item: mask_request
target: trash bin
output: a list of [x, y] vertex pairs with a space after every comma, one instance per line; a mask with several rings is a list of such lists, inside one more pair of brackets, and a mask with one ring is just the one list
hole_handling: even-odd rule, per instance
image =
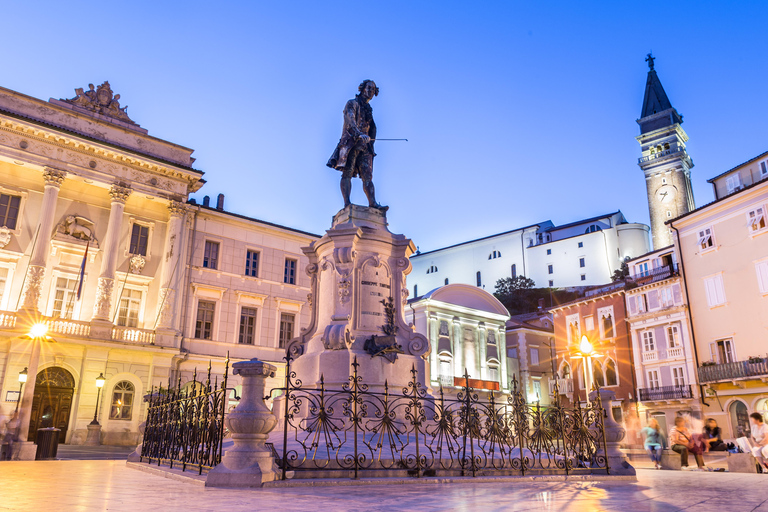
[[56, 459], [58, 447], [60, 429], [50, 427], [48, 428], [41, 428], [37, 430], [37, 436], [36, 440], [37, 448], [35, 460], [52, 460]]

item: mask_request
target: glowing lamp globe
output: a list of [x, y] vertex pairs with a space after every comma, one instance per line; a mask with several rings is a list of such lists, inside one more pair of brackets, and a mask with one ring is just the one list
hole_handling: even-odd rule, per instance
[[586, 335], [583, 335], [579, 347], [580, 352], [585, 355], [591, 355], [594, 350], [593, 346], [588, 339]]
[[96, 384], [97, 388], [102, 388], [104, 385], [106, 379], [105, 378], [103, 375], [103, 373], [100, 373], [96, 380]]
[[28, 372], [26, 367], [25, 366], [24, 370], [19, 373], [19, 377], [18, 378], [20, 383], [22, 383], [22, 384], [27, 382], [27, 378]]
[[47, 326], [43, 323], [35, 323], [31, 328], [29, 334], [30, 338], [42, 338], [46, 336], [47, 330]]

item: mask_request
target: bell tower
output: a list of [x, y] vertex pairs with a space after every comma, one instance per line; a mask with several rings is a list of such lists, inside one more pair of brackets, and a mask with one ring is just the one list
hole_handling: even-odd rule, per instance
[[683, 118], [670, 103], [654, 68], [654, 57], [649, 53], [646, 59], [649, 67], [641, 116], [637, 121], [641, 134], [636, 138], [641, 146], [642, 154], [637, 163], [645, 175], [653, 245], [654, 250], [672, 245], [673, 241], [670, 229], [665, 222], [695, 209], [690, 177], [690, 171], [694, 164], [684, 147], [689, 138], [681, 126]]

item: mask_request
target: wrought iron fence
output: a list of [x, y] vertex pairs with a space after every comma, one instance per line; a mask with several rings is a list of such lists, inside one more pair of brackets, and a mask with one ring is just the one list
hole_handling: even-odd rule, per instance
[[175, 463], [180, 464], [183, 471], [189, 466], [196, 468], [200, 475], [204, 469], [210, 469], [221, 461], [224, 432], [224, 418], [226, 403], [227, 377], [230, 357], [226, 358], [223, 380], [220, 387], [217, 375], [211, 383], [211, 366], [209, 362], [206, 380], [197, 382], [197, 374], [196, 369], [192, 382], [182, 389], [180, 375], [174, 388], [169, 378], [168, 388], [153, 389], [148, 399], [148, 410], [140, 460], [159, 464], [167, 463], [172, 469]]
[[471, 388], [469, 375], [464, 375], [464, 385], [451, 394], [440, 386], [435, 396], [430, 396], [419, 381], [417, 369], [412, 368], [410, 382], [403, 388], [369, 385], [359, 373], [357, 359], [353, 361], [349, 380], [335, 389], [327, 386], [322, 376], [317, 387], [305, 387], [290, 368], [291, 358], [289, 350], [284, 388], [283, 431], [283, 447], [274, 452], [284, 480], [290, 471], [298, 478], [385, 476], [387, 471], [397, 471], [412, 476], [467, 476], [488, 475], [563, 474], [609, 472], [605, 451], [604, 412], [598, 392], [596, 402], [564, 408], [556, 386], [552, 405], [527, 403], [524, 392], [513, 378], [511, 395], [504, 396], [492, 391], [483, 393]]

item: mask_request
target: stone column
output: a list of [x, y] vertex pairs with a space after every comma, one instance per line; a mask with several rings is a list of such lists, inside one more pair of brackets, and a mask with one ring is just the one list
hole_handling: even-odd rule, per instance
[[520, 385], [524, 393], [526, 400], [528, 400], [528, 397], [531, 390], [530, 381], [530, 373], [529, 358], [527, 340], [524, 332], [518, 332], [518, 356], [520, 376]]
[[162, 287], [159, 300], [160, 316], [158, 327], [162, 329], [173, 330], [178, 328], [174, 314], [176, 301], [178, 277], [182, 272], [181, 252], [184, 220], [186, 209], [182, 203], [171, 201], [168, 207], [170, 213], [160, 281]]
[[45, 181], [44, 191], [41, 209], [39, 226], [36, 236], [36, 240], [27, 271], [21, 304], [21, 309], [37, 311], [41, 292], [41, 288], [45, 273], [47, 259], [50, 249], [50, 241], [54, 227], [54, 217], [59, 190], [67, 173], [63, 171], [47, 167], [43, 171], [43, 177]]
[[429, 313], [427, 317], [428, 333], [431, 346], [430, 364], [431, 376], [430, 380], [440, 382], [439, 361], [438, 353], [439, 333], [439, 324], [440, 320], [435, 317], [433, 313]]
[[233, 364], [233, 375], [240, 375], [242, 379], [242, 397], [236, 408], [225, 417], [225, 424], [232, 434], [233, 447], [226, 451], [221, 462], [208, 473], [205, 485], [209, 487], [261, 487], [263, 483], [275, 480], [277, 468], [271, 450], [265, 446], [269, 434], [277, 425], [277, 418], [264, 401], [266, 394], [265, 386], [267, 377], [274, 377], [277, 368], [273, 365], [253, 359]]
[[501, 328], [496, 332], [497, 340], [497, 348], [500, 367], [500, 371], [502, 386], [502, 390], [510, 390], [510, 380], [508, 376], [508, 370], [506, 342], [506, 337], [505, 328]]
[[476, 330], [476, 348], [477, 366], [478, 378], [485, 380], [489, 379], [488, 378], [487, 351], [487, 331], [484, 322], [480, 322]]
[[[599, 392], [603, 413], [603, 417], [606, 449], [604, 450], [601, 442], [598, 442], [597, 456], [605, 455], [609, 470], [609, 474], [614, 475], [628, 475], [632, 476], [636, 475], [635, 468], [630, 464], [625, 456], [620, 449], [620, 442], [626, 437], [626, 430], [613, 419], [613, 415], [611, 409], [611, 404], [616, 396], [613, 391], [602, 388], [597, 391], [592, 391], [589, 395], [589, 401], [595, 401]], [[603, 470], [594, 469], [593, 473], [599, 473]], [[602, 442], [601, 436], [596, 437]]]
[[102, 245], [103, 249], [102, 261], [95, 302], [93, 320], [103, 323], [111, 323], [110, 315], [112, 292], [113, 292], [119, 247], [119, 238], [125, 204], [131, 192], [129, 188], [113, 185], [109, 192], [111, 199], [111, 207], [106, 236]]
[[460, 321], [458, 317], [453, 317], [453, 359], [452, 357], [453, 364], [453, 376], [464, 376], [463, 353], [463, 334]]

